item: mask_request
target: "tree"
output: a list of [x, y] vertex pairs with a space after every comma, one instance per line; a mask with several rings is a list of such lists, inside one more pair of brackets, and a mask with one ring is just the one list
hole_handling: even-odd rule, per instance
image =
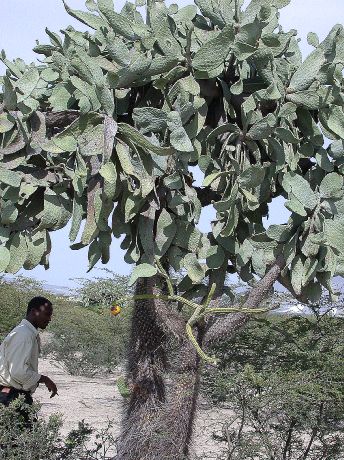
[[[2, 81], [0, 120], [1, 151], [0, 182], [1, 200], [0, 271], [12, 273], [41, 264], [48, 268], [51, 245], [49, 233], [71, 223], [70, 237], [73, 249], [89, 246], [89, 270], [100, 259], [107, 264], [112, 237], [124, 236], [125, 262], [135, 264], [131, 278], [138, 296], [133, 319], [128, 372], [134, 386], [123, 425], [123, 433], [119, 447], [118, 459], [181, 459], [187, 457], [195, 411], [203, 352], [210, 344], [223, 340], [248, 321], [248, 312], [258, 307], [277, 279], [300, 301], [318, 302], [323, 286], [334, 296], [330, 278], [344, 272], [344, 201], [343, 194], [344, 148], [343, 96], [344, 28], [337, 24], [321, 44], [314, 32], [308, 35], [314, 50], [303, 63], [295, 31], [284, 32], [278, 24], [278, 9], [288, 4], [289, 0], [253, 0], [243, 12], [242, 0], [200, 1], [180, 9], [174, 4], [168, 7], [162, 2], [147, 1], [145, 21], [136, 4], [127, 2], [120, 13], [115, 12], [112, 0], [86, 0], [87, 11], [77, 11], [65, 6], [69, 14], [94, 30], [82, 33], [68, 27], [59, 34], [46, 30], [51, 43], [34, 47], [43, 58], [43, 63], [26, 65], [20, 58], [10, 62], [2, 51], [2, 61], [9, 67]], [[209, 309], [207, 302], [223, 293], [226, 273], [236, 273], [252, 287], [240, 312], [212, 317], [219, 309]], [[275, 197], [284, 197], [291, 216], [286, 224], [264, 227], [262, 218], [268, 215], [268, 205]], [[212, 203], [217, 213], [211, 232], [203, 235], [196, 227], [202, 208]], [[194, 185], [190, 167], [197, 164], [205, 175], [202, 188]], [[185, 276], [172, 286], [168, 274], [183, 269]], [[170, 302], [174, 291], [182, 302]], [[172, 376], [173, 385], [168, 385], [167, 375]], [[197, 308], [192, 299], [202, 299]]]

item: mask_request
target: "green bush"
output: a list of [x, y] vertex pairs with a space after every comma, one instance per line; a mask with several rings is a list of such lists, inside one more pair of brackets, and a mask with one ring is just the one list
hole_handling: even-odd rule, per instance
[[102, 372], [111, 372], [125, 357], [128, 344], [132, 308], [130, 304], [126, 304], [118, 316], [111, 315], [111, 305], [114, 300], [130, 294], [127, 277], [117, 275], [109, 270], [105, 270], [112, 275], [108, 278], [78, 279], [81, 286], [77, 290], [78, 297], [76, 301], [69, 301], [59, 302], [54, 310], [54, 316], [49, 329], [53, 334], [52, 338], [45, 348], [45, 354], [51, 353], [58, 361], [63, 362], [69, 373], [76, 375], [91, 375]]
[[79, 278], [73, 279], [79, 283], [79, 287], [75, 290], [77, 295], [83, 306], [90, 307], [88, 306], [97, 307], [108, 307], [116, 300], [129, 295], [134, 291], [128, 286], [129, 278], [128, 276], [121, 276], [106, 268], [99, 269], [104, 271], [109, 275], [106, 277], [94, 277], [93, 279]]
[[15, 277], [13, 280], [5, 280], [5, 278], [0, 276], [0, 342], [4, 337], [4, 336], [16, 326], [26, 315], [27, 304], [32, 297], [40, 295], [45, 296], [54, 301], [55, 297], [43, 289], [42, 283], [33, 279], [20, 276]]
[[302, 317], [281, 317], [271, 316], [264, 319], [252, 321], [240, 334], [221, 344], [214, 351], [222, 359], [219, 370], [207, 369], [203, 381], [203, 389], [215, 404], [226, 403], [227, 407], [233, 410], [233, 418], [224, 422], [222, 433], [215, 433], [215, 438], [228, 443], [227, 460], [254, 460], [258, 459], [281, 460], [342, 460], [344, 456], [344, 349], [343, 320], [329, 317], [308, 318]]
[[[63, 424], [60, 415], [51, 415], [48, 420], [37, 418], [40, 405], [28, 406], [23, 402], [24, 398], [20, 397], [8, 407], [0, 405], [0, 460], [7, 460], [110, 460], [115, 452], [116, 440], [112, 434], [115, 421], [109, 420], [106, 428], [97, 430], [81, 421], [77, 429], [71, 431], [64, 439], [59, 432]], [[32, 425], [30, 429], [24, 427], [17, 410], [22, 407], [29, 413], [32, 420]]]
[[[40, 406], [27, 406], [24, 402], [24, 397], [22, 396], [10, 404], [8, 408], [0, 404], [0, 456], [1, 460], [34, 460], [49, 459], [54, 460], [58, 458], [57, 453], [60, 444], [59, 433], [62, 423], [60, 416], [52, 416], [46, 421], [42, 419], [41, 420], [33, 421], [37, 414]], [[32, 429], [29, 430], [23, 426], [23, 420], [16, 410], [23, 409], [29, 414], [32, 421]]]
[[52, 336], [44, 349], [44, 355], [52, 354], [56, 360], [64, 364], [69, 373], [76, 375], [91, 375], [101, 372], [109, 372], [123, 360], [125, 356], [128, 342], [129, 328], [131, 312], [130, 306], [123, 308], [121, 314], [115, 317], [111, 315], [110, 307], [88, 308], [70, 302], [66, 302], [55, 307], [53, 319], [49, 327]]

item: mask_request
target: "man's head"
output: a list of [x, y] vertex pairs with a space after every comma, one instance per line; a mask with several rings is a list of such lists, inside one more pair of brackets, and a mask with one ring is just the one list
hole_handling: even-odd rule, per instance
[[45, 329], [49, 323], [51, 319], [53, 311], [52, 303], [47, 299], [43, 297], [34, 297], [29, 301], [27, 309], [27, 317], [26, 315], [27, 320], [31, 322], [36, 328]]

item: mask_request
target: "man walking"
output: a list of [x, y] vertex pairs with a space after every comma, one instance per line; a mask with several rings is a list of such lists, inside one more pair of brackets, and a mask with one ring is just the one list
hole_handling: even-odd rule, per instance
[[[40, 352], [40, 339], [38, 329], [45, 329], [48, 325], [51, 319], [53, 311], [52, 303], [47, 299], [43, 297], [34, 297], [28, 304], [26, 318], [7, 335], [0, 347], [0, 404], [7, 406], [20, 395], [24, 395], [25, 401], [28, 405], [33, 405], [32, 395], [40, 383], [44, 383], [51, 394], [51, 398], [57, 394], [57, 388], [54, 382], [48, 377], [38, 373], [38, 360]], [[23, 417], [26, 425], [30, 426], [29, 415], [21, 409], [20, 413]]]

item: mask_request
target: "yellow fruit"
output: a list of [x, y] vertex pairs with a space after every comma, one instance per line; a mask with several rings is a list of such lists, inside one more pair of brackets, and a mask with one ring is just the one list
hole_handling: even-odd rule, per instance
[[121, 307], [119, 305], [115, 305], [111, 307], [111, 314], [115, 316], [119, 314], [121, 311]]

